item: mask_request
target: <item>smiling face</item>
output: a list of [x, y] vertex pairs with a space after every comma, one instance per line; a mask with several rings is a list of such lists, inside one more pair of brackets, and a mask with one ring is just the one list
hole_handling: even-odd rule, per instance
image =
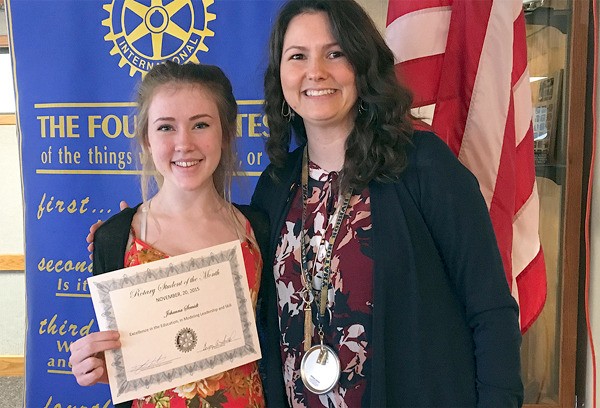
[[352, 129], [356, 112], [357, 91], [354, 70], [332, 33], [327, 15], [323, 12], [310, 12], [298, 15], [291, 20], [284, 37], [280, 70], [281, 84], [285, 99], [292, 109], [303, 118], [307, 130], [329, 127], [342, 127], [348, 132]]
[[148, 127], [147, 142], [155, 167], [164, 179], [162, 188], [177, 189], [184, 191], [193, 191], [206, 188], [214, 188], [213, 174], [221, 159], [222, 137], [221, 121], [217, 105], [212, 94], [198, 85], [182, 84], [166, 84], [156, 88], [148, 109]]

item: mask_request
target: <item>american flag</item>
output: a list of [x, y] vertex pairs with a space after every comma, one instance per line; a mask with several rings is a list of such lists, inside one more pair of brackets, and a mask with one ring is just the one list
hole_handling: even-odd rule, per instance
[[544, 258], [538, 234], [539, 206], [534, 166], [531, 92], [527, 64], [526, 36], [522, 0], [389, 0], [386, 34], [386, 41], [396, 56], [396, 69], [402, 82], [412, 90], [415, 96], [414, 107], [422, 107], [434, 104], [432, 128], [450, 147], [462, 163], [474, 173], [478, 180], [489, 210], [512, 294], [519, 303], [521, 330], [526, 331], [541, 312], [546, 298], [546, 282]]

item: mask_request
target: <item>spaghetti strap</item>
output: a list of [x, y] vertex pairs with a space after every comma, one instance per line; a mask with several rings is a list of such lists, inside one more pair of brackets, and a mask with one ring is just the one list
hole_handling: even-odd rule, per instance
[[246, 220], [246, 234], [249, 236], [253, 235], [252, 234], [252, 228], [249, 220]]
[[140, 237], [139, 237], [142, 241], [146, 241], [147, 220], [148, 214], [150, 208], [150, 204], [151, 200], [149, 200], [146, 204], [142, 206], [142, 215], [140, 221]]

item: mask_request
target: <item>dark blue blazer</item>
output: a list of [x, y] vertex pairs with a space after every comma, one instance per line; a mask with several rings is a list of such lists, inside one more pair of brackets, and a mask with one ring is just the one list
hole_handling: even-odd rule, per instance
[[[475, 178], [456, 158], [445, 144], [433, 133], [416, 131], [408, 148], [408, 165], [398, 181], [389, 183], [371, 182], [369, 186], [373, 234], [372, 242], [374, 262], [373, 285], [373, 323], [370, 386], [363, 406], [383, 407], [517, 407], [522, 405], [523, 391], [520, 375], [520, 334], [517, 304], [511, 296], [486, 205]], [[251, 203], [269, 215], [271, 228], [269, 248], [274, 251], [292, 199], [300, 181], [302, 147], [289, 154], [284, 168], [268, 167], [259, 180]], [[277, 326], [270, 325], [270, 337], [280, 336]], [[265, 303], [275, 307], [275, 299]], [[265, 296], [276, 296], [274, 291]], [[272, 262], [273, 252], [267, 258]]]

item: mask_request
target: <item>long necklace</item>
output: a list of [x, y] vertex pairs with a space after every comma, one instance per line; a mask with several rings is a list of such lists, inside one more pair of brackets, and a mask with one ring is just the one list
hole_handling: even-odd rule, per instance
[[[352, 190], [344, 195], [341, 206], [337, 207], [333, 215], [335, 222], [328, 244], [324, 261], [322, 282], [320, 291], [313, 287], [313, 274], [309, 271], [305, 241], [305, 233], [307, 214], [308, 188], [308, 155], [306, 146], [303, 153], [302, 172], [302, 206], [301, 245], [301, 263], [303, 288], [301, 295], [303, 300], [305, 317], [304, 322], [304, 354], [300, 367], [302, 381], [308, 390], [316, 394], [323, 394], [329, 392], [339, 380], [341, 369], [340, 361], [334, 350], [323, 343], [324, 335], [323, 327], [328, 305], [327, 298], [331, 275], [331, 261], [333, 247], [351, 198]], [[313, 333], [312, 308], [314, 302], [318, 308], [316, 314], [318, 325], [318, 332], [320, 339], [320, 344], [311, 347]], [[317, 251], [313, 265], [313, 271], [316, 267]]]

